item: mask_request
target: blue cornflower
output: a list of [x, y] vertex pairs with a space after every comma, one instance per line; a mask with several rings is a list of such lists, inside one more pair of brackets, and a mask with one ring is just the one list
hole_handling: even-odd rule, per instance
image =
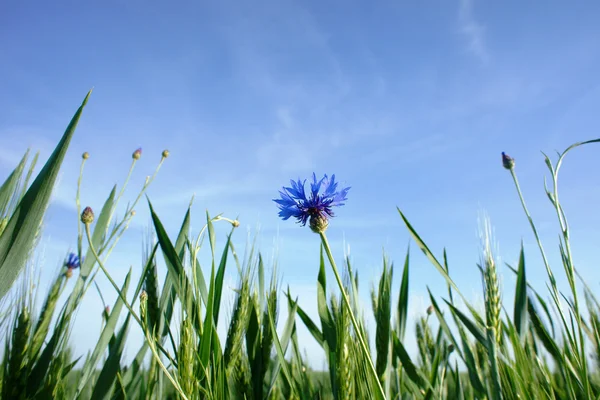
[[[335, 180], [335, 175], [332, 175], [330, 180], [326, 175], [318, 181], [315, 174], [313, 172], [313, 181], [310, 186], [310, 191], [307, 197], [304, 186], [306, 181], [297, 181], [291, 180], [291, 187], [283, 187], [283, 191], [280, 191], [281, 199], [274, 199], [280, 209], [279, 215], [284, 221], [292, 217], [296, 218], [297, 222], [305, 226], [308, 221], [312, 230], [316, 232], [323, 232], [326, 228], [328, 224], [328, 219], [334, 216], [332, 207], [340, 206], [344, 205], [343, 201], [347, 200], [346, 196], [350, 187], [337, 191], [338, 184]], [[319, 193], [323, 185], [324, 189], [323, 192]]]
[[[79, 257], [75, 254], [74, 253], [70, 253], [67, 258], [65, 262], [65, 266], [70, 270], [76, 269], [80, 267], [80, 261]], [[83, 257], [81, 261], [82, 263], [83, 261]]]

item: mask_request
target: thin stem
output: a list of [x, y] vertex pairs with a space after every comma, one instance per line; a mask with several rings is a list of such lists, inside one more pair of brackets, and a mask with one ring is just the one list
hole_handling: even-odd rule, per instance
[[580, 345], [580, 354], [582, 369], [582, 373], [586, 386], [586, 393], [588, 398], [592, 398], [591, 388], [588, 373], [585, 346], [585, 340], [583, 330], [576, 284], [575, 273], [575, 269], [570, 244], [569, 227], [566, 218], [559, 201], [558, 194], [558, 173], [560, 166], [560, 158], [553, 175], [554, 197], [554, 204], [563, 235], [563, 240], [565, 245], [565, 249], [568, 262], [565, 269], [569, 279], [569, 283], [574, 297], [574, 305], [578, 329]]
[[[514, 168], [511, 168], [510, 171], [525, 213], [529, 221], [537, 242], [540, 249], [547, 272], [551, 282], [553, 299], [558, 308], [564, 326], [569, 332], [569, 328], [563, 314], [561, 304], [558, 295], [555, 279], [548, 262], [540, 239], [531, 216], [526, 206]], [[565, 268], [567, 275], [574, 297], [574, 305], [576, 317], [578, 324], [578, 330], [580, 345], [580, 356], [583, 367], [584, 379], [586, 383], [586, 391], [589, 397], [590, 393], [589, 378], [587, 375], [587, 362], [585, 352], [584, 338], [581, 326], [581, 318], [579, 310], [578, 298], [574, 282], [573, 271]], [[561, 213], [560, 203], [558, 201], [557, 178], [556, 173], [553, 173], [554, 193], [554, 205], [557, 211], [562, 233], [565, 239], [565, 245], [571, 269], [573, 268], [569, 242], [568, 231], [564, 224], [563, 217]]]
[[[129, 181], [131, 176], [137, 160], [134, 158], [131, 165], [127, 176], [119, 194], [116, 199], [114, 203], [108, 218], [108, 221], [110, 221], [123, 194]], [[108, 224], [107, 226], [107, 232], [108, 230]]]
[[81, 214], [81, 205], [80, 201], [81, 185], [84, 168], [85, 163], [87, 158], [82, 158], [82, 164], [81, 162], [80, 172], [77, 183], [76, 197], [76, 201], [77, 215], [78, 220], [77, 224], [78, 228], [78, 256], [81, 261], [82, 253], [82, 246], [83, 234], [81, 226], [79, 219]]
[[183, 392], [178, 383], [172, 376], [162, 362], [158, 353], [142, 322], [133, 309], [102, 263], [93, 245], [90, 230], [90, 223], [84, 225], [89, 247], [103, 272], [112, 285], [128, 310], [133, 317], [138, 323], [142, 329], [146, 338], [148, 344], [152, 352], [154, 357], [178, 392], [186, 400], [188, 399]]
[[380, 381], [367, 346], [362, 334], [362, 332], [352, 310], [349, 299], [346, 293], [333, 257], [328, 241], [324, 232], [319, 232], [323, 244], [342, 295], [345, 304], [348, 309], [351, 321], [358, 337], [360, 345], [369, 365], [370, 369], [377, 384], [380, 395], [382, 399], [386, 399], [385, 393]]
[[[131, 212], [135, 207], [138, 202], [149, 186], [153, 181], [158, 173], [165, 159], [163, 156], [155, 171], [151, 177], [147, 179], [142, 188], [142, 189], [132, 204], [127, 206], [125, 213], [125, 217], [115, 226], [105, 242], [109, 243], [125, 222], [126, 221], [130, 221], [131, 217], [132, 217]], [[108, 220], [107, 229], [108, 233], [108, 226], [116, 209], [119, 199], [125, 188], [129, 179], [132, 170], [136, 160], [135, 159], [132, 165], [128, 176], [119, 196], [113, 205], [110, 216]], [[114, 249], [114, 244], [110, 250]], [[125, 231], [123, 230], [121, 234]], [[120, 235], [116, 236], [119, 237]]]
[[531, 216], [528, 210], [523, 196], [520, 187], [517, 177], [514, 171], [514, 169], [510, 169], [510, 172], [516, 187], [522, 206], [526, 215], [528, 219], [541, 252], [542, 257], [554, 291], [556, 291], [556, 281], [554, 277], [553, 273], [550, 267], [542, 244], [536, 229], [535, 225]]
[[533, 220], [528, 210], [516, 175], [514, 169], [509, 169], [524, 211], [528, 219], [535, 237], [543, 259], [546, 270], [550, 280], [552, 289], [551, 293], [553, 300], [557, 307], [563, 324], [565, 328], [568, 332], [568, 325], [563, 314], [555, 278], [550, 266]]

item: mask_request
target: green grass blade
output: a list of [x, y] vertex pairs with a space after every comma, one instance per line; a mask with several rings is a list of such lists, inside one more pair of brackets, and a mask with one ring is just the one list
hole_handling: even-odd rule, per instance
[[[159, 243], [167, 264], [168, 272], [171, 278], [171, 283], [181, 301], [185, 304], [187, 298], [186, 294], [192, 294], [193, 292], [189, 279], [184, 269], [179, 255], [169, 238], [162, 223], [156, 214], [149, 200], [148, 201], [153, 222]], [[192, 319], [196, 327], [199, 322], [199, 316], [196, 311], [192, 312]], [[196, 299], [192, 299], [192, 309], [198, 310], [195, 303]]]
[[4, 183], [0, 187], [0, 218], [8, 214], [9, 212], [9, 207], [18, 190], [19, 185], [27, 160], [30, 150], [27, 150], [18, 165], [8, 177]]
[[558, 346], [548, 332], [543, 323], [539, 317], [530, 299], [528, 303], [529, 318], [537, 335], [546, 349], [554, 358], [559, 364], [563, 363], [563, 358], [560, 350]]
[[[112, 309], [96, 345], [90, 357], [87, 359], [80, 376], [76, 392], [76, 396], [80, 395], [92, 376], [98, 363], [103, 355], [110, 341], [114, 334], [124, 303], [120, 296], [118, 296]], [[122, 294], [126, 294], [129, 286], [131, 275], [131, 268], [127, 275], [124, 283], [121, 289]]]
[[[175, 300], [177, 295], [173, 285], [173, 275], [168, 268], [159, 303], [160, 307], [160, 313], [161, 319], [159, 325], [159, 332], [163, 332], [161, 336], [163, 339], [169, 332], [168, 326], [172, 318]], [[175, 252], [180, 260], [184, 259], [186, 245], [190, 227], [191, 213], [191, 209], [188, 207], [177, 238], [174, 246]], [[163, 251], [163, 256], [167, 265], [169, 264], [169, 259]], [[205, 303], [208, 299], [204, 299]]]
[[294, 302], [286, 323], [280, 340], [277, 334], [273, 316], [270, 307], [267, 307], [269, 325], [272, 331], [277, 358], [273, 367], [272, 377], [269, 389], [267, 393], [267, 397], [269, 396], [275, 385], [280, 370], [281, 368], [288, 385], [290, 386], [292, 394], [296, 395], [295, 381], [291, 372], [285, 359], [285, 355], [294, 326], [295, 322], [296, 302]]
[[209, 290], [209, 294], [202, 334], [200, 346], [200, 362], [204, 368], [208, 368], [210, 360], [214, 325], [213, 319], [214, 313], [213, 314], [215, 294], [215, 276], [214, 265], [211, 271], [211, 284]]
[[439, 307], [436, 301], [429, 288], [427, 288], [429, 294], [430, 300], [432, 306], [440, 324], [440, 328], [443, 330], [447, 337], [454, 345], [461, 358], [464, 359], [462, 351], [457, 341]]
[[527, 332], [527, 284], [525, 268], [525, 260], [523, 244], [522, 243], [520, 254], [515, 293], [514, 310], [514, 319], [515, 327], [521, 339], [524, 339]]
[[430, 384], [427, 380], [418, 369], [412, 361], [408, 353], [403, 345], [397, 336], [395, 332], [393, 334], [393, 346], [395, 355], [400, 359], [403, 368], [406, 372], [409, 378], [418, 385], [421, 389], [430, 388]]
[[116, 336], [113, 344], [110, 349], [108, 357], [102, 369], [94, 387], [91, 400], [102, 400], [107, 399], [117, 378], [117, 375], [120, 370], [120, 362], [125, 344], [131, 315], [128, 313], [126, 320]]
[[129, 397], [132, 397], [135, 393], [132, 389], [136, 378], [144, 362], [145, 357], [149, 347], [147, 342], [145, 340], [140, 349], [133, 360], [131, 364], [127, 370], [123, 375], [123, 382], [126, 386]]
[[228, 236], [223, 251], [215, 279], [214, 304], [213, 316], [215, 325], [218, 325], [219, 315], [222, 293], [224, 278], [229, 250], [229, 245], [231, 241], [231, 237], [235, 228], [232, 228], [232, 230]]
[[24, 195], [9, 221], [0, 239], [0, 299], [4, 298], [24, 266], [36, 241], [59, 171], [81, 115], [91, 93], [90, 90], [75, 114], [56, 148], [30, 187]]
[[398, 322], [398, 335], [400, 340], [404, 340], [405, 333], [408, 314], [409, 285], [409, 260], [410, 256], [408, 250], [406, 255], [402, 277], [399, 295], [398, 300], [397, 312]]
[[326, 281], [324, 254], [323, 248], [321, 245], [320, 260], [320, 264], [318, 276], [317, 297], [318, 309], [324, 340], [324, 348], [328, 360], [330, 380], [334, 396], [337, 395], [336, 374], [337, 369], [336, 364], [336, 353], [337, 336], [335, 323], [327, 304]]
[[411, 236], [415, 241], [419, 247], [430, 261], [451, 286], [459, 293], [460, 292], [457, 286], [448, 274], [445, 269], [433, 254], [431, 251], [412, 226], [408, 220], [398, 207], [397, 209], [403, 221], [408, 229]]
[[19, 202], [25, 194], [29, 185], [29, 183], [33, 174], [39, 158], [40, 153], [38, 151], [34, 156], [29, 166], [27, 174], [25, 178], [22, 183], [21, 193], [20, 194], [17, 201]]
[[[298, 315], [308, 330], [316, 341], [323, 347], [323, 340], [324, 342], [323, 334], [318, 327], [314, 322], [298, 304], [296, 310], [297, 315]], [[291, 305], [293, 302], [289, 293], [288, 294], [288, 300]]]
[[464, 325], [483, 346], [487, 346], [487, 341], [486, 336], [478, 326], [473, 322], [463, 313], [450, 303], [448, 301], [444, 300], [451, 310], [461, 321]]

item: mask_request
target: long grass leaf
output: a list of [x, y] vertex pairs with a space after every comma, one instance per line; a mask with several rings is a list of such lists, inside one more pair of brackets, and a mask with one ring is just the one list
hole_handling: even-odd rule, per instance
[[[96, 367], [107, 347], [111, 339], [114, 335], [115, 329], [121, 313], [124, 303], [120, 296], [117, 296], [117, 298], [95, 347], [90, 357], [86, 361], [83, 367], [82, 373], [79, 379], [76, 394], [78, 396], [87, 384], [89, 379], [92, 377]], [[122, 294], [126, 294], [129, 286], [131, 275], [131, 268], [127, 275], [124, 283], [121, 289]]]
[[514, 319], [515, 327], [522, 340], [527, 332], [527, 284], [525, 268], [525, 260], [523, 244], [521, 246], [515, 294], [514, 309]]
[[0, 299], [6, 295], [21, 271], [30, 255], [40, 229], [61, 166], [81, 115], [91, 93], [90, 91], [73, 117], [64, 134], [54, 151], [19, 203], [0, 237]]

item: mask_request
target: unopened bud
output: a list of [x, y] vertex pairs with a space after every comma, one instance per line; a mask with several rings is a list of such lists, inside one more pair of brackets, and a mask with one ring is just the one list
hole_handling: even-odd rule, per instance
[[89, 157], [90, 156], [88, 152], [84, 152], [82, 155], [82, 159], [87, 160]]
[[168, 150], [164, 149], [166, 150], [163, 150], [162, 154], [162, 158], [168, 158], [169, 154], [170, 154]]
[[503, 152], [502, 153], [502, 161], [503, 167], [509, 170], [511, 170], [513, 169], [515, 165], [515, 161], [514, 159]]
[[426, 313], [427, 311], [427, 315], [431, 315], [433, 313], [434, 309], [433, 305], [431, 305], [427, 308]]
[[450, 343], [448, 346], [448, 352], [451, 353], [455, 350], [455, 347], [453, 343]]
[[233, 220], [232, 224], [234, 228], [236, 228], [240, 226], [240, 222], [237, 220]]
[[132, 217], [136, 215], [136, 211], [135, 210], [131, 210], [130, 214]]
[[135, 160], [139, 160], [142, 154], [142, 150], [141, 148], [137, 148], [132, 155], [132, 158]]
[[71, 268], [67, 268], [66, 273], [65, 271], [65, 275], [67, 279], [72, 277], [73, 273], [73, 269]]
[[88, 205], [83, 211], [81, 215], [81, 222], [87, 225], [87, 224], [91, 224], [94, 220], [94, 214], [92, 209]]

